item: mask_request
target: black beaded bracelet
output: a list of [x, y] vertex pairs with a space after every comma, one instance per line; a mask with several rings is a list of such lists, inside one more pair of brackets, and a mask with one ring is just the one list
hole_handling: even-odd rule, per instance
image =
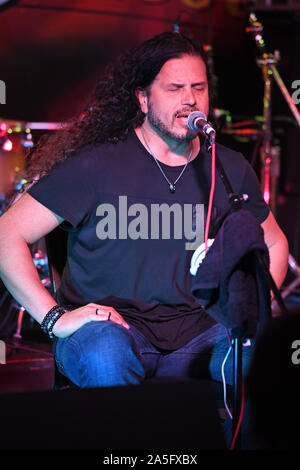
[[54, 335], [52, 331], [54, 326], [56, 322], [62, 315], [68, 311], [63, 307], [59, 305], [56, 305], [47, 313], [43, 320], [41, 324], [41, 328], [45, 333], [49, 335], [49, 336], [51, 340], [54, 336]]
[[55, 316], [48, 324], [48, 334], [51, 340], [54, 336], [54, 335], [52, 331], [55, 324], [60, 317], [65, 313], [66, 313], [66, 310], [61, 307], [62, 308], [58, 311], [57, 312]]
[[49, 310], [49, 311], [45, 316], [42, 322], [41, 323], [41, 329], [44, 331], [42, 332], [48, 333], [48, 323], [50, 319], [54, 316], [55, 316], [56, 311], [62, 307], [59, 305], [55, 305], [54, 307]]

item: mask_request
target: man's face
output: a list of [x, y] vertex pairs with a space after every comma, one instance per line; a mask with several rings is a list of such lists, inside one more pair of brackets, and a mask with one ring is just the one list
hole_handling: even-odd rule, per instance
[[199, 56], [184, 55], [179, 58], [173, 59], [166, 62], [153, 82], [147, 95], [140, 102], [142, 110], [146, 114], [146, 118], [151, 127], [163, 137], [179, 142], [187, 141], [196, 136], [195, 133], [190, 132], [187, 127], [187, 117], [193, 111], [198, 110], [203, 112], [207, 117], [209, 109], [208, 87], [206, 69], [205, 64]]

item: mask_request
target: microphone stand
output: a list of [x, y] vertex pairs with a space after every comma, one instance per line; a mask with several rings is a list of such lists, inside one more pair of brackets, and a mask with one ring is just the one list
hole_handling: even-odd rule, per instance
[[[237, 337], [232, 338], [233, 358], [233, 402], [232, 425], [232, 437], [234, 437], [239, 421], [242, 402], [243, 390], [242, 367], [242, 351], [243, 343], [241, 339]], [[213, 238], [226, 217], [231, 213], [242, 209], [242, 202], [248, 200], [248, 195], [244, 195], [240, 196], [235, 193], [216, 151], [215, 153], [215, 158], [216, 168], [228, 195], [228, 200], [231, 208], [225, 215], [217, 226], [214, 231]], [[263, 272], [265, 275], [270, 288], [273, 292], [276, 299], [283, 313], [286, 313], [286, 308], [279, 291], [272, 277], [261, 252], [257, 250], [253, 250], [255, 255]], [[235, 442], [235, 449], [241, 449], [241, 433], [239, 432]], [[208, 146], [209, 153], [211, 154], [212, 146], [215, 142], [215, 135], [211, 135], [208, 139], [210, 143]], [[271, 308], [270, 311], [270, 315], [263, 321], [271, 320]]]

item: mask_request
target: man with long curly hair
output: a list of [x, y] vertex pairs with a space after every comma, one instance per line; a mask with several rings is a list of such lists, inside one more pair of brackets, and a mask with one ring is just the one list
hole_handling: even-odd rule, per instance
[[[185, 243], [201, 232], [208, 202], [210, 182], [210, 154], [198, 133], [188, 130], [187, 117], [195, 109], [210, 115], [212, 92], [203, 54], [200, 48], [179, 33], [164, 33], [152, 38], [125, 54], [114, 63], [96, 87], [94, 98], [77, 120], [38, 145], [30, 157], [27, 170], [28, 191], [0, 218], [0, 265], [2, 278], [10, 292], [55, 340], [55, 355], [59, 370], [79, 387], [91, 387], [136, 384], [148, 377], [196, 377], [212, 367], [205, 362], [214, 348], [214, 357], [223, 358], [223, 352], [228, 346], [225, 329], [207, 314], [191, 293], [192, 277], [189, 271], [193, 250]], [[255, 174], [242, 155], [218, 145], [218, 152], [234, 189], [238, 194], [247, 193], [250, 199], [244, 207], [254, 215], [262, 227], [271, 258], [271, 274], [279, 287], [286, 275], [288, 250], [286, 239], [263, 200]], [[67, 260], [56, 299], [42, 286], [27, 247], [59, 226], [68, 231]], [[230, 203], [221, 180], [217, 176], [212, 217], [212, 228], [228, 209]], [[173, 217], [178, 222], [173, 231], [169, 228]]]

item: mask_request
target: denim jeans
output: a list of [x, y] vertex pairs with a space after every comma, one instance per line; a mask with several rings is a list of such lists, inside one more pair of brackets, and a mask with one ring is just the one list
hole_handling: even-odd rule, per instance
[[[80, 387], [102, 387], [135, 384], [139, 384], [146, 378], [190, 378], [209, 379], [222, 382], [221, 366], [230, 345], [225, 328], [221, 325], [217, 324], [196, 337], [179, 349], [171, 352], [163, 352], [154, 347], [141, 332], [131, 325], [129, 330], [111, 321], [89, 322], [67, 338], [58, 338], [55, 349], [55, 358], [60, 372], [66, 376], [75, 384]], [[243, 347], [243, 373], [245, 374], [250, 363], [252, 346]], [[225, 366], [226, 384], [232, 384], [232, 353], [230, 353]]]
[[[178, 350], [167, 353], [161, 352], [150, 343], [145, 336], [132, 325], [129, 330], [111, 321], [87, 323], [68, 338], [58, 338], [55, 349], [55, 357], [59, 371], [68, 377], [73, 383], [80, 387], [105, 387], [121, 385], [139, 384], [145, 379], [153, 378], [182, 379], [210, 379], [218, 382], [222, 382], [221, 367], [230, 345], [226, 330], [222, 325], [217, 324], [196, 337]], [[249, 431], [251, 424], [251, 417], [248, 413], [248, 406], [246, 402], [242, 430], [242, 448], [248, 449]], [[242, 363], [244, 377], [250, 364], [253, 349], [252, 345], [243, 347]], [[227, 385], [232, 385], [233, 370], [232, 365], [232, 351], [226, 362], [224, 370]], [[223, 424], [224, 436], [229, 447], [232, 437], [232, 424], [229, 417]]]

